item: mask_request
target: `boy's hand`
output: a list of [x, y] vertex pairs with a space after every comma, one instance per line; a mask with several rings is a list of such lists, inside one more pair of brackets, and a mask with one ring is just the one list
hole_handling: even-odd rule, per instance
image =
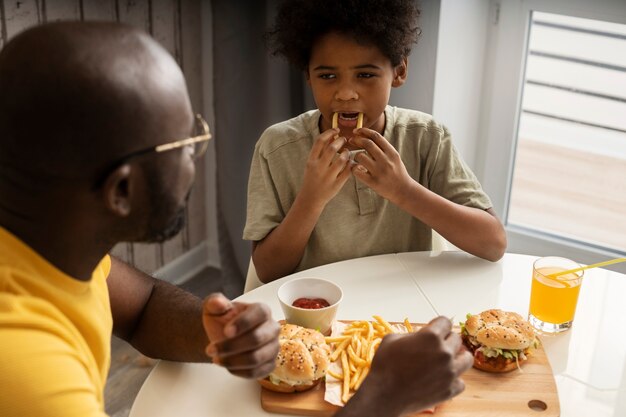
[[231, 374], [247, 378], [263, 378], [274, 369], [275, 361], [279, 347], [278, 341], [279, 325], [271, 316], [270, 310], [266, 305], [258, 303], [250, 304], [232, 302], [220, 293], [215, 293], [206, 297], [203, 303], [203, 314], [202, 318], [205, 331], [210, 342], [206, 350], [207, 355], [211, 357], [213, 362], [227, 368]]
[[350, 143], [366, 150], [368, 153], [358, 153], [353, 160], [357, 163], [352, 168], [353, 175], [367, 185], [382, 197], [397, 204], [398, 199], [407, 193], [404, 191], [416, 182], [410, 176], [396, 149], [379, 133], [367, 128], [355, 129], [355, 136], [350, 139]]
[[342, 137], [335, 139], [335, 136], [339, 133], [339, 129], [329, 129], [316, 138], [308, 158], [305, 170], [303, 184], [300, 193], [315, 204], [319, 204], [323, 207], [337, 194], [350, 176], [350, 169], [347, 169], [349, 160], [349, 152], [345, 149], [338, 155], [339, 150], [346, 144], [346, 139]]

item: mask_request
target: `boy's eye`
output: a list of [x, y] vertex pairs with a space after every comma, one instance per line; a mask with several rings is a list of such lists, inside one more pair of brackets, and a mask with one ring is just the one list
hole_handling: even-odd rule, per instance
[[319, 74], [319, 78], [324, 79], [333, 79], [337, 77], [333, 74], [327, 73], [321, 73], [323, 74]]
[[359, 73], [358, 76], [358, 78], [370, 78], [375, 77], [375, 74], [371, 73]]

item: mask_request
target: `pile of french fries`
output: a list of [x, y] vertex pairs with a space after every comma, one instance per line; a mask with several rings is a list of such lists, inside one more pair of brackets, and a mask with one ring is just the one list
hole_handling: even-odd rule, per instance
[[331, 345], [332, 353], [330, 357], [331, 362], [340, 361], [343, 374], [338, 374], [329, 369], [326, 373], [342, 382], [342, 390], [341, 401], [345, 404], [353, 393], [358, 389], [369, 372], [374, 355], [384, 336], [388, 334], [406, 332], [412, 332], [413, 328], [407, 318], [404, 322], [405, 331], [395, 328], [380, 316], [374, 315], [375, 321], [355, 321], [348, 324], [341, 336], [326, 337], [326, 342]]

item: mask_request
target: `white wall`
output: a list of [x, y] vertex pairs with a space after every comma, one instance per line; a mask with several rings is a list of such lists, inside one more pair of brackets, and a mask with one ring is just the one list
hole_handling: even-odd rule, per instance
[[433, 103], [433, 116], [450, 129], [454, 144], [470, 167], [475, 171], [476, 165], [476, 155], [480, 152], [478, 139], [481, 104], [481, 97], [488, 29], [490, 24], [489, 9], [490, 0], [441, 0], [439, 27], [436, 58]]
[[[207, 183], [206, 198], [207, 234], [207, 253], [209, 266], [220, 267], [220, 259], [218, 242], [217, 215], [215, 140], [212, 140], [206, 154], [206, 185]], [[204, 104], [204, 113], [211, 128], [215, 128], [214, 96], [213, 91], [213, 53], [212, 18], [211, 2], [202, 0], [202, 51], [202, 69]]]
[[409, 59], [409, 64], [407, 82], [399, 88], [391, 90], [390, 104], [395, 106], [422, 111], [432, 115], [433, 109], [433, 103], [435, 72], [439, 26], [439, 12], [441, 0], [423, 0], [417, 2], [421, 12], [418, 24], [422, 30], [418, 43], [414, 46]]
[[490, 23], [490, 0], [423, 0], [418, 2], [421, 12], [419, 24], [423, 32], [409, 59], [409, 75], [406, 85], [392, 91], [390, 104], [429, 113], [450, 129], [455, 145], [471, 168], [475, 170], [479, 143], [480, 106], [488, 30]]

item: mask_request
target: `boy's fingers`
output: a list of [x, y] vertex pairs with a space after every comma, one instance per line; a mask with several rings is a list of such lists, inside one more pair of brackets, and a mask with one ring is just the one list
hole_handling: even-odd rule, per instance
[[388, 152], [392, 146], [383, 136], [374, 130], [364, 128], [356, 129], [357, 135], [351, 139], [356, 145], [364, 149], [375, 159], [380, 155]]
[[339, 133], [339, 129], [330, 129], [320, 134], [314, 142], [311, 150], [311, 154], [316, 156], [318, 158], [321, 156], [328, 143]]

